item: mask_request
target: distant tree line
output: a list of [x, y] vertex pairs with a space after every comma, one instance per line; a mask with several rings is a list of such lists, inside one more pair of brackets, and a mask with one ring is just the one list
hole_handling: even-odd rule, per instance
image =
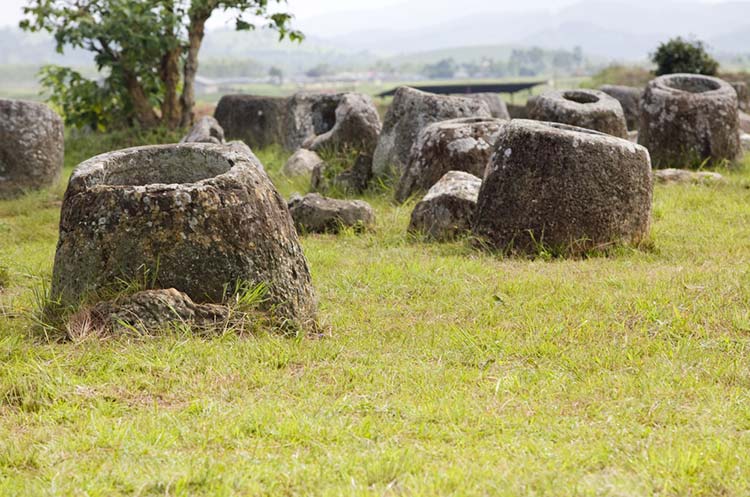
[[581, 71], [586, 63], [581, 47], [577, 47], [570, 51], [566, 50], [547, 50], [537, 47], [525, 49], [513, 49], [508, 60], [499, 60], [485, 57], [477, 61], [458, 63], [452, 58], [444, 59], [432, 64], [425, 64], [422, 71], [425, 76], [432, 79], [450, 79], [463, 72], [470, 78], [495, 77], [531, 77], [556, 73], [565, 74], [573, 74]]

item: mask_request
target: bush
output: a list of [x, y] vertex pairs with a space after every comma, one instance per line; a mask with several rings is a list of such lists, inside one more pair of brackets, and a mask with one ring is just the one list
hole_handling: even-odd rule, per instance
[[691, 41], [678, 37], [660, 45], [652, 56], [652, 60], [657, 66], [655, 73], [658, 76], [667, 74], [682, 73], [693, 73], [714, 76], [718, 73], [719, 63], [708, 54], [703, 43], [697, 40]]
[[114, 89], [108, 80], [104, 80], [101, 84], [96, 81], [87, 79], [74, 70], [64, 67], [49, 65], [43, 67], [40, 73], [40, 80], [43, 91], [48, 97], [49, 102], [63, 117], [66, 124], [76, 128], [87, 128], [102, 132], [114, 127], [121, 126], [126, 123], [129, 106], [121, 90]]
[[603, 85], [620, 85], [640, 87], [645, 85], [651, 80], [653, 76], [650, 71], [642, 67], [634, 66], [628, 66], [613, 64], [601, 70], [592, 76], [589, 82], [583, 86], [597, 88]]

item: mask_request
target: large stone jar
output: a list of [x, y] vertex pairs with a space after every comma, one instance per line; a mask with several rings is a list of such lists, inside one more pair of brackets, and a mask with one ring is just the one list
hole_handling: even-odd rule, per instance
[[72, 174], [63, 202], [60, 225], [60, 234], [53, 273], [52, 296], [66, 306], [96, 299], [125, 282], [139, 282], [153, 288], [174, 288], [187, 294], [196, 302], [223, 302], [241, 284], [266, 284], [268, 289], [266, 308], [273, 309], [277, 315], [303, 326], [314, 322], [316, 303], [309, 270], [285, 202], [275, 189], [255, 156], [226, 146], [210, 144], [182, 144], [133, 148], [100, 155], [80, 164]]
[[25, 192], [50, 186], [58, 180], [63, 167], [64, 151], [64, 127], [61, 118], [52, 110], [44, 104], [34, 102], [0, 99], [0, 198], [11, 198], [19, 196]]
[[665, 168], [697, 167], [709, 163], [720, 163], [724, 161], [735, 161], [741, 154], [737, 92], [729, 84], [718, 78], [693, 74], [674, 74], [659, 77], [651, 81], [647, 86], [642, 99], [638, 143], [649, 149], [654, 167]]
[[504, 127], [488, 165], [479, 195], [474, 231], [490, 248], [533, 254], [545, 251], [564, 256], [575, 256], [621, 244], [638, 244], [649, 231], [652, 195], [652, 182], [649, 155], [646, 149], [628, 141], [590, 130], [556, 123], [515, 120]]
[[529, 115], [531, 119], [560, 123], [595, 130], [621, 138], [627, 138], [627, 126], [624, 111], [619, 101], [603, 92], [595, 90], [578, 89], [574, 90], [549, 91], [537, 97], [529, 102]]

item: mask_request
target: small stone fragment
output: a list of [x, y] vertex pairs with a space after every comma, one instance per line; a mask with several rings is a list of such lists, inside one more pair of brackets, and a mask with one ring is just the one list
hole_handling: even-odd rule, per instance
[[292, 197], [289, 201], [288, 206], [298, 232], [319, 233], [337, 233], [344, 227], [351, 227], [362, 230], [372, 227], [375, 221], [375, 215], [371, 206], [366, 202], [359, 200], [341, 200], [324, 197], [316, 193], [311, 193], [302, 197], [298, 195]]
[[476, 210], [477, 200], [482, 182], [480, 178], [463, 171], [449, 171], [438, 182], [433, 185], [425, 196], [415, 207], [412, 213], [408, 232], [424, 233], [427, 237], [440, 241], [445, 241], [454, 239], [470, 232]]
[[[89, 318], [92, 327], [111, 333], [134, 331], [150, 334], [175, 325], [186, 325], [199, 328], [205, 328], [218, 325], [227, 321], [230, 313], [227, 306], [212, 304], [197, 304], [184, 293], [172, 288], [161, 290], [147, 290], [124, 296], [111, 301], [100, 302], [91, 308], [82, 310]], [[82, 319], [78, 316], [73, 318]]]
[[323, 166], [324, 162], [315, 151], [304, 149], [300, 149], [292, 155], [282, 168], [281, 172], [286, 176], [291, 177], [305, 176], [310, 177], [317, 166]]
[[225, 144], [224, 131], [215, 118], [210, 116], [205, 116], [198, 120], [185, 137], [183, 137], [180, 143], [202, 143]]

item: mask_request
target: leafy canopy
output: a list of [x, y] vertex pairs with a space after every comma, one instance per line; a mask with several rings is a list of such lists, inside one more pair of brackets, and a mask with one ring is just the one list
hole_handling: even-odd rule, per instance
[[692, 73], [713, 76], [718, 73], [719, 63], [707, 53], [705, 46], [702, 41], [694, 40], [687, 40], [680, 37], [672, 39], [665, 43], [660, 44], [656, 51], [652, 56], [652, 60], [657, 67], [655, 72], [657, 76], [666, 74], [685, 73]]
[[[41, 82], [51, 94], [51, 100], [61, 107], [68, 121], [102, 127], [102, 118], [89, 119], [98, 113], [81, 106], [100, 106], [105, 101], [120, 120], [148, 125], [166, 124], [173, 127], [190, 120], [194, 103], [193, 86], [198, 64], [198, 54], [205, 32], [205, 22], [218, 10], [233, 14], [236, 30], [249, 30], [262, 27], [277, 30], [280, 39], [302, 40], [303, 35], [289, 26], [293, 15], [273, 9], [273, 4], [283, 4], [286, 0], [30, 0], [24, 11], [26, 18], [19, 24], [25, 30], [51, 32], [55, 38], [57, 51], [63, 53], [66, 48], [84, 49], [93, 53], [95, 62], [104, 80], [103, 84], [87, 80], [73, 70], [61, 68], [45, 68]], [[114, 121], [115, 116], [103, 120]]]

